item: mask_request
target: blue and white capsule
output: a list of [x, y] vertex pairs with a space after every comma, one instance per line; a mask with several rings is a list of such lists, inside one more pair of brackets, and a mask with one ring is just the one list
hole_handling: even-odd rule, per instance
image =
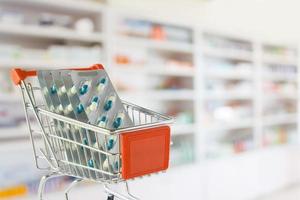
[[80, 86], [79, 93], [80, 95], [84, 95], [88, 92], [89, 88], [91, 85], [91, 81], [84, 81], [84, 82], [81, 87]]
[[83, 104], [79, 104], [76, 108], [76, 110], [77, 114], [81, 114], [84, 110], [84, 108]]
[[102, 116], [98, 121], [97, 125], [102, 128], [105, 128], [107, 124], [108, 120], [106, 116]]
[[57, 92], [57, 87], [54, 85], [52, 85], [52, 87], [50, 89], [51, 94], [56, 94]]
[[115, 118], [113, 124], [113, 128], [117, 129], [121, 127], [123, 125], [124, 117], [125, 119], [125, 114], [122, 112], [118, 113], [118, 114]]
[[88, 162], [88, 167], [94, 168], [95, 167], [95, 163], [93, 159], [89, 159]]
[[109, 97], [106, 101], [103, 108], [106, 112], [110, 110], [113, 106], [114, 103], [116, 99], [116, 97], [117, 96], [113, 95]]
[[89, 113], [91, 112], [96, 111], [97, 108], [99, 103], [99, 97], [98, 96], [94, 96], [92, 99], [90, 104], [87, 108], [86, 112]]
[[97, 90], [98, 92], [102, 92], [107, 84], [107, 78], [101, 78], [98, 83], [97, 86]]

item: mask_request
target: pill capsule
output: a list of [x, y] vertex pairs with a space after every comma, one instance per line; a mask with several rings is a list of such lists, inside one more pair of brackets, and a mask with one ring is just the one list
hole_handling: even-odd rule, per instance
[[88, 145], [88, 139], [87, 138], [83, 138], [83, 143], [84, 145]]
[[94, 166], [94, 160], [93, 159], [89, 159], [88, 162], [88, 166], [92, 168], [94, 168], [95, 164]]
[[87, 93], [88, 91], [89, 85], [90, 87], [90, 82], [89, 81], [85, 81], [84, 83], [79, 90], [80, 95], [83, 95]]
[[58, 107], [59, 112], [62, 112], [64, 110], [62, 105], [60, 104]]
[[114, 138], [110, 138], [107, 143], [107, 149], [108, 151], [112, 149], [114, 147], [115, 143], [115, 142]]
[[65, 113], [68, 114], [73, 111], [73, 108], [71, 104], [69, 104], [65, 109]]
[[109, 167], [108, 159], [104, 159], [106, 160], [103, 162], [103, 169], [106, 171], [108, 171]]
[[[88, 141], [87, 138], [83, 138], [82, 144], [83, 143], [84, 145], [88, 145]], [[79, 147], [82, 149], [80, 150], [84, 150], [84, 147], [83, 146]]]
[[61, 86], [58, 92], [58, 93], [60, 96], [66, 93], [67, 92], [65, 86], [62, 86], [62, 88]]
[[99, 92], [103, 91], [103, 90], [105, 87], [107, 80], [106, 82], [106, 78], [101, 78], [103, 79], [100, 79], [97, 85], [97, 91]]
[[76, 108], [76, 112], [79, 114], [83, 112], [84, 110], [84, 106], [81, 104], [79, 104]]
[[119, 169], [119, 162], [117, 160], [114, 164], [113, 169], [114, 167], [114, 171], [118, 171]]
[[109, 111], [111, 109], [116, 98], [115, 96], [112, 96], [108, 98], [104, 106], [104, 110], [107, 111]]
[[48, 94], [48, 90], [47, 87], [45, 87], [43, 88], [43, 92], [46, 96]]
[[104, 128], [106, 127], [107, 119], [107, 117], [106, 116], [102, 116], [99, 120], [98, 122], [98, 126]]
[[124, 117], [125, 117], [124, 113], [119, 113], [115, 119], [113, 123], [113, 126], [116, 130], [117, 129], [122, 125]]
[[53, 85], [50, 89], [51, 94], [55, 94], [57, 91], [57, 89], [55, 85]]
[[54, 106], [52, 104], [50, 107], [50, 111], [54, 112], [55, 110]]
[[99, 99], [97, 96], [94, 96], [92, 99], [91, 103], [89, 107], [90, 112], [91, 111], [95, 111], [96, 110], [98, 105]]
[[74, 87], [73, 85], [69, 91], [70, 95], [75, 95], [77, 92], [75, 85]]

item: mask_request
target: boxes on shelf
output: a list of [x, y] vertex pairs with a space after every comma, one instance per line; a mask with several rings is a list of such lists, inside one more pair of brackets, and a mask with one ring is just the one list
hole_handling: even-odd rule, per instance
[[230, 155], [240, 153], [251, 150], [254, 148], [253, 130], [251, 129], [233, 129], [235, 130], [224, 131], [214, 132], [207, 134], [206, 141], [207, 148], [206, 155], [209, 158], [216, 158]]
[[38, 66], [45, 65], [43, 66], [51, 65], [50, 68], [52, 65], [67, 64], [65, 63], [71, 64], [78, 65], [78, 63], [91, 63], [98, 62], [103, 54], [101, 47], [97, 45], [89, 47], [78, 46], [58, 45], [51, 45], [45, 49], [36, 49], [23, 47], [15, 45], [0, 45], [0, 51], [1, 53], [0, 58], [0, 62], [3, 62], [4, 66], [6, 62], [9, 63], [15, 63], [16, 61], [23, 62], [28, 65], [38, 62]]
[[130, 18], [126, 18], [119, 21], [118, 32], [122, 35], [124, 35], [134, 37], [138, 37], [148, 39], [164, 41], [169, 41], [186, 42], [191, 43], [192, 41], [192, 37], [191, 30], [187, 28], [179, 27], [165, 24], [157, 23], [145, 20], [135, 19]]
[[173, 146], [172, 144], [171, 153], [171, 159], [170, 157], [171, 166], [177, 166], [186, 164], [191, 163], [195, 161], [195, 143], [194, 139], [193, 134], [188, 134], [184, 135], [178, 135], [172, 138]]
[[293, 144], [297, 143], [297, 125], [295, 124], [285, 124], [283, 125], [277, 125], [265, 127], [263, 131], [263, 146], [275, 145], [282, 144]]

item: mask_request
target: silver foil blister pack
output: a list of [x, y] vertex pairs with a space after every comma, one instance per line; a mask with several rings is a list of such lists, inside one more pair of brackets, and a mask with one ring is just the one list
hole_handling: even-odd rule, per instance
[[[89, 123], [107, 129], [114, 131], [120, 128], [129, 127], [133, 124], [114, 88], [105, 70], [76, 71], [74, 70], [44, 70], [38, 72], [38, 77], [45, 99], [48, 109], [53, 112], [87, 123]], [[91, 147], [110, 152], [115, 153], [119, 152], [119, 145], [118, 136], [106, 136], [88, 130], [81, 127], [71, 125], [67, 125], [54, 121], [56, 132], [61, 136], [75, 141]], [[84, 165], [89, 167], [117, 172], [120, 168], [120, 161], [114, 156], [110, 156], [92, 151], [87, 148], [76, 148], [76, 145], [64, 146], [66, 155], [69, 161]], [[89, 173], [93, 176], [97, 176], [94, 171], [84, 169], [83, 174]], [[74, 168], [77, 172], [80, 169]]]

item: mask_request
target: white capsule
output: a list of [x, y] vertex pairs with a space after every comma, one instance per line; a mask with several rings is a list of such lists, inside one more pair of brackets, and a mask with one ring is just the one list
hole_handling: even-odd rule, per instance
[[87, 113], [85, 114], [90, 114], [91, 112], [91, 111], [90, 107], [87, 107], [85, 111]]
[[46, 96], [48, 94], [48, 90], [45, 86], [43, 89], [43, 92]]
[[55, 110], [54, 106], [52, 104], [50, 107], [50, 111], [54, 112]]
[[117, 116], [123, 119], [125, 118], [125, 114], [122, 112], [120, 112]]
[[58, 92], [58, 96], [59, 94], [60, 96], [66, 93], [67, 91], [65, 87], [66, 86], [62, 86], [59, 90]]
[[96, 102], [92, 102], [90, 106], [89, 107], [91, 111], [95, 111], [97, 109], [98, 103]]
[[73, 95], [75, 95], [77, 92], [76, 87], [74, 85], [70, 90], [70, 94]]
[[61, 112], [64, 110], [62, 105], [61, 104], [58, 106], [58, 110]]
[[109, 97], [108, 100], [111, 100], [113, 103], [116, 99], [116, 97], [117, 96], [113, 95]]
[[99, 127], [104, 128], [106, 127], [106, 122], [102, 121], [101, 120], [98, 124]]
[[109, 166], [108, 159], [104, 159], [106, 160], [103, 162], [103, 168], [105, 171], [109, 170]]
[[70, 104], [66, 107], [65, 112], [66, 114], [67, 112], [67, 114], [73, 111], [73, 108], [71, 104]]
[[99, 84], [97, 87], [97, 91], [100, 92], [102, 92], [104, 90], [105, 86], [105, 84]]

